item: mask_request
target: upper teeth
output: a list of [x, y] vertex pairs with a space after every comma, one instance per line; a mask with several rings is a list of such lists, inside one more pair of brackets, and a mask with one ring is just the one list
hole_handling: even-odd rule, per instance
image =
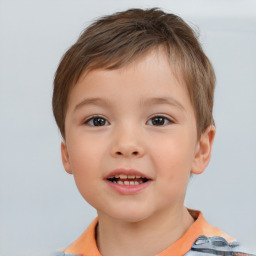
[[110, 178], [114, 178], [115, 176], [115, 178], [124, 179], [133, 179], [138, 178], [136, 179], [142, 178], [143, 178], [143, 177], [136, 175], [131, 175], [119, 174], [121, 175], [116, 175]]

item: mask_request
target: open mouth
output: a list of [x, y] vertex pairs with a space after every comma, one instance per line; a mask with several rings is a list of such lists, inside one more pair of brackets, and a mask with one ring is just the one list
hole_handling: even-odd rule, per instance
[[117, 175], [107, 178], [107, 180], [113, 183], [114, 183], [122, 185], [132, 186], [133, 185], [138, 185], [147, 182], [148, 180], [150, 180], [145, 177], [140, 176], [136, 175], [131, 175], [119, 174], [121, 175]]

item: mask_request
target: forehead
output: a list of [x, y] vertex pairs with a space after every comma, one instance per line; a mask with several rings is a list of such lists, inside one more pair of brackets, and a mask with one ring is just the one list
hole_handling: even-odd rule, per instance
[[[179, 76], [179, 72], [177, 72], [177, 68], [174, 68], [165, 51], [155, 49], [142, 56], [141, 56], [132, 62], [120, 68], [114, 69], [103, 69], [86, 70], [81, 76], [70, 92], [69, 102], [69, 106], [74, 108], [74, 102], [81, 101], [88, 96], [92, 98], [106, 97], [107, 98], [111, 96], [116, 98], [120, 97], [124, 97], [124, 102], [127, 100], [132, 100], [138, 98], [143, 95], [144, 98], [155, 96], [155, 98], [159, 98], [158, 102], [160, 103], [163, 96], [172, 96], [173, 99], [177, 94], [183, 94], [184, 98], [187, 98], [187, 89], [183, 82], [183, 78]], [[143, 101], [143, 98], [138, 100]]]
[[177, 80], [186, 87], [184, 76], [184, 71], [182, 68], [182, 62], [181, 58], [177, 52], [171, 49], [167, 46], [160, 44], [149, 48], [142, 51], [141, 53], [134, 56], [126, 56], [128, 54], [120, 55], [118, 59], [114, 58], [109, 58], [109, 60], [106, 60], [106, 56], [101, 56], [94, 60], [91, 60], [81, 73], [79, 74], [77, 79], [73, 85], [74, 86], [87, 76], [90, 72], [101, 70], [114, 70], [125, 71], [133, 66], [135, 68], [142, 64], [149, 63], [153, 60], [159, 66], [168, 66], [169, 71], [174, 75]]

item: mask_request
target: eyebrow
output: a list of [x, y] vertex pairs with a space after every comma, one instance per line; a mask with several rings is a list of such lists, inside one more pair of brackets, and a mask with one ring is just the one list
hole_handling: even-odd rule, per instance
[[[144, 105], [150, 105], [165, 104], [172, 105], [172, 106], [180, 108], [181, 110], [185, 110], [184, 106], [178, 101], [175, 99], [171, 97], [154, 97], [156, 98], [152, 98], [144, 99], [140, 100], [139, 105], [143, 106]], [[73, 111], [74, 112], [80, 108], [87, 105], [106, 106], [111, 105], [111, 101], [106, 98], [86, 98], [76, 105]]]
[[181, 110], [185, 110], [184, 106], [178, 101], [175, 99], [171, 97], [156, 97], [154, 98], [144, 99], [140, 101], [140, 105], [149, 105], [154, 104], [152, 105], [162, 104], [166, 104], [174, 106], [180, 108]]
[[73, 111], [74, 112], [78, 109], [84, 106], [89, 105], [103, 106], [110, 105], [110, 101], [108, 99], [96, 98], [86, 98], [76, 105]]

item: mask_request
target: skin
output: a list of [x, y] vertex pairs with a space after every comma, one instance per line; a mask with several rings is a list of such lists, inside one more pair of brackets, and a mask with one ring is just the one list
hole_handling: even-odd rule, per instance
[[[97, 245], [103, 256], [132, 255], [148, 256], [157, 254], [169, 246], [182, 236], [194, 221], [184, 206], [184, 200], [187, 186], [191, 172], [198, 175], [204, 171], [210, 159], [212, 145], [215, 133], [215, 127], [209, 126], [199, 139], [197, 138], [196, 119], [185, 85], [178, 82], [166, 57], [163, 52], [154, 50], [138, 60], [124, 67], [114, 70], [94, 70], [84, 74], [72, 90], [70, 94], [65, 122], [66, 135], [61, 145], [62, 159], [65, 170], [74, 176], [78, 188], [84, 199], [97, 209], [99, 220], [97, 231]], [[109, 173], [118, 168], [133, 168], [152, 178], [150, 185], [138, 193], [131, 195], [123, 195], [113, 190], [104, 179]], [[172, 104], [145, 102], [154, 97], [165, 98], [172, 98]], [[101, 126], [94, 126], [92, 115], [101, 115]], [[87, 98], [101, 98], [93, 104], [81, 104]], [[163, 117], [160, 124], [154, 122], [157, 116]]]

